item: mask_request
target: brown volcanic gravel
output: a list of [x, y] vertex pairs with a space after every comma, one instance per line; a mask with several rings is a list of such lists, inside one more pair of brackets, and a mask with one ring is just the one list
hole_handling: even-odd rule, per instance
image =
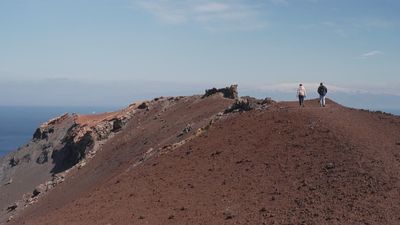
[[182, 99], [163, 113], [157, 120], [153, 117], [162, 111], [156, 107], [148, 112], [144, 111], [121, 132], [104, 145], [100, 153], [85, 167], [75, 172], [66, 181], [51, 192], [36, 205], [25, 210], [12, 224], [46, 225], [64, 224], [101, 225], [146, 224], [219, 224], [278, 224], [287, 225], [310, 224], [318, 225], [331, 224], [371, 225], [400, 224], [400, 146], [396, 144], [400, 141], [400, 117], [345, 108], [329, 100], [326, 108], [319, 108], [316, 100], [306, 101], [306, 108], [301, 108], [294, 102], [278, 103], [266, 109], [225, 115], [207, 131], [176, 149], [167, 148], [135, 167], [131, 166], [151, 147], [162, 146], [182, 140], [175, 136], [190, 122], [203, 126], [210, 117], [228, 106], [232, 101], [218, 97], [213, 97], [202, 100], [196, 97]]

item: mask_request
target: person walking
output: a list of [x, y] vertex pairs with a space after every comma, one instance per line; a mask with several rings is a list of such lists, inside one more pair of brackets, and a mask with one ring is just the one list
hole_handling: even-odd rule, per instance
[[326, 87], [324, 86], [322, 82], [321, 81], [319, 88], [318, 86], [318, 90], [317, 90], [320, 97], [320, 100], [319, 98], [320, 105], [321, 107], [325, 107], [325, 97], [328, 91]]
[[299, 99], [299, 105], [303, 107], [304, 107], [304, 100], [306, 96], [306, 90], [302, 84], [299, 84], [299, 88], [297, 90], [297, 95]]

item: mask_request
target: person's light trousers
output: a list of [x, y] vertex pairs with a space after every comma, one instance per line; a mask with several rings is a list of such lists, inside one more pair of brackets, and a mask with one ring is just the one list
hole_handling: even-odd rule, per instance
[[320, 96], [320, 101], [319, 101], [321, 106], [325, 106], [325, 96], [321, 95]]

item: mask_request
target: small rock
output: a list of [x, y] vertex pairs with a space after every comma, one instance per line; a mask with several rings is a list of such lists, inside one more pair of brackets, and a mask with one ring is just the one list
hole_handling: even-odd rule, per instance
[[48, 190], [52, 188], [56, 185], [53, 181], [48, 181], [44, 184], [46, 185], [46, 189]]
[[115, 118], [117, 119], [113, 120], [112, 125], [113, 127], [111, 131], [114, 132], [116, 132], [122, 129], [125, 124], [125, 121], [121, 118]]
[[43, 164], [47, 162], [48, 160], [48, 152], [45, 150], [44, 149], [36, 160], [36, 163], [41, 164]]
[[138, 109], [148, 109], [148, 104], [145, 102], [144, 102], [138, 106]]
[[8, 213], [13, 211], [19, 206], [15, 203], [7, 207], [7, 211]]
[[224, 212], [223, 215], [225, 216], [225, 220], [233, 219], [234, 217], [233, 213], [229, 212]]
[[4, 184], [5, 186], [11, 184], [13, 181], [13, 179], [11, 178]]
[[176, 136], [179, 137], [180, 137], [184, 135], [185, 134], [189, 133], [192, 129], [192, 125], [191, 124], [187, 124], [185, 128]]
[[327, 163], [325, 167], [327, 169], [334, 169], [335, 168], [335, 164], [331, 162], [329, 163]]
[[6, 222], [8, 223], [12, 221], [14, 219], [13, 216], [10, 216], [7, 220]]
[[9, 165], [12, 167], [14, 167], [18, 165], [20, 161], [18, 158], [14, 158], [14, 157], [9, 160]]
[[184, 133], [189, 133], [192, 129], [192, 125], [191, 124], [187, 124], [186, 127], [181, 131]]
[[270, 105], [276, 103], [273, 99], [272, 101], [272, 98], [268, 97], [264, 99], [261, 104], [265, 105], [264, 104]]
[[33, 190], [32, 197], [35, 197], [42, 193], [46, 192], [47, 190], [46, 186], [47, 185], [41, 184], [39, 185]]

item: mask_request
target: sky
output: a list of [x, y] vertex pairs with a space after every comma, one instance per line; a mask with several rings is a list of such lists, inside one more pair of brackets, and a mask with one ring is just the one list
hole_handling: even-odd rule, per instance
[[[253, 93], [259, 96], [269, 95], [284, 100], [292, 98], [299, 83], [304, 83], [307, 89], [314, 90], [322, 80], [334, 96], [365, 96], [363, 101], [373, 96], [383, 102], [379, 107], [400, 108], [400, 22], [400, 1], [396, 0], [183, 0], [179, 1], [167, 0], [0, 0], [0, 105], [126, 105], [135, 100], [165, 95], [199, 94], [212, 86], [226, 86], [237, 82], [243, 94]], [[347, 97], [340, 97], [343, 101], [351, 103]]]

